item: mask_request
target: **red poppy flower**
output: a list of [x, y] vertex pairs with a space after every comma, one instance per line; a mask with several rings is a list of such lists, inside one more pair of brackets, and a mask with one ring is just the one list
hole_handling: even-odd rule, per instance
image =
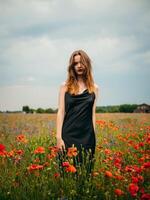
[[143, 164], [143, 167], [146, 168], [150, 168], [150, 162], [147, 162]]
[[48, 147], [48, 149], [52, 152], [50, 153], [54, 152], [52, 153], [57, 153], [59, 150], [60, 149], [56, 146], [51, 146], [53, 147]]
[[76, 171], [76, 169], [73, 165], [69, 165], [66, 169], [65, 171], [68, 172], [75, 173]]
[[15, 150], [15, 153], [19, 155], [23, 155], [24, 153], [25, 152], [21, 149], [17, 150]]
[[139, 175], [138, 176], [138, 180], [142, 182], [144, 181], [144, 180], [143, 176]]
[[131, 195], [131, 196], [135, 197], [136, 196], [139, 189], [138, 185], [134, 184], [135, 183], [131, 183], [131, 185], [130, 183], [128, 188]]
[[0, 152], [3, 152], [5, 150], [5, 146], [2, 144], [0, 144]]
[[9, 151], [11, 152], [7, 152], [7, 157], [14, 157], [15, 155], [15, 151], [13, 150]]
[[131, 166], [126, 166], [125, 169], [125, 171], [130, 172], [134, 171], [133, 170], [133, 167]]
[[50, 159], [52, 159], [57, 156], [56, 155], [55, 153], [50, 153], [52, 154], [47, 154], [47, 158]]
[[60, 173], [55, 173], [54, 176], [55, 178], [60, 177]]
[[133, 176], [132, 177], [132, 183], [138, 183], [138, 178]]
[[37, 147], [34, 151], [34, 154], [41, 154], [45, 153], [45, 148], [40, 146], [41, 147]]
[[111, 150], [110, 149], [106, 149], [104, 150], [105, 154], [110, 154], [111, 152]]
[[145, 194], [147, 193], [143, 194], [142, 193], [141, 200], [150, 200], [150, 194]]
[[136, 173], [141, 173], [142, 171], [141, 167], [136, 166], [138, 165], [133, 165], [133, 168]]
[[67, 154], [69, 157], [76, 156], [77, 156], [78, 152], [77, 154], [77, 148], [75, 147], [72, 147], [68, 148]]
[[26, 138], [26, 136], [22, 134], [18, 134], [20, 135], [16, 136], [16, 139], [18, 142], [26, 144], [28, 141]]
[[118, 180], [123, 180], [124, 178], [124, 177], [118, 174], [116, 174], [114, 178]]
[[105, 171], [105, 176], [109, 177], [113, 177], [112, 173], [109, 171]]
[[43, 165], [31, 164], [28, 168], [27, 167], [28, 171], [33, 172], [31, 171], [36, 170], [43, 169]]
[[115, 189], [114, 191], [117, 196], [120, 196], [124, 194], [124, 192], [120, 189]]
[[69, 165], [69, 162], [63, 162], [62, 165], [64, 167], [69, 167], [70, 163]]

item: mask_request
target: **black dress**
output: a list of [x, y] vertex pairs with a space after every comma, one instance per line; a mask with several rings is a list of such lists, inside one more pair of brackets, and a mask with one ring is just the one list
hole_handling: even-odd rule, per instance
[[66, 149], [67, 149], [73, 145], [78, 148], [79, 154], [79, 161], [82, 162], [82, 156], [81, 152], [83, 149], [87, 152], [91, 152], [91, 157], [92, 159], [95, 152], [96, 139], [93, 124], [92, 115], [92, 111], [95, 98], [95, 93], [89, 93], [87, 88], [81, 94], [73, 95], [68, 92], [65, 93], [65, 114], [62, 129], [62, 138], [65, 144]]

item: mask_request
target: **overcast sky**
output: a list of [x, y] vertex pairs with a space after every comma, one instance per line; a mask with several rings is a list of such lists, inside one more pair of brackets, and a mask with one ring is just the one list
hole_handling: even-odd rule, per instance
[[0, 111], [11, 110], [22, 110], [22, 105], [27, 105], [32, 108], [36, 108], [40, 107], [45, 108], [58, 108], [58, 95], [60, 84], [66, 80], [68, 62], [71, 54], [74, 50], [81, 49], [87, 52], [92, 61], [93, 72], [94, 80], [99, 86], [100, 91], [97, 106], [118, 105], [128, 103], [133, 104], [150, 103], [150, 21], [150, 0], [107, 0], [105, 1], [99, 0], [8, 0], [0, 0]]

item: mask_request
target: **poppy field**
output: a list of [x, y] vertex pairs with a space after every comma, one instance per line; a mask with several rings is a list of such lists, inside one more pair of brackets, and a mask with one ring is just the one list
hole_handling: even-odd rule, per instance
[[74, 162], [78, 154], [76, 147], [70, 148], [63, 159], [61, 164], [58, 156], [60, 152], [56, 145], [56, 114], [15, 114], [1, 113], [0, 116], [0, 199], [5, 200], [46, 200], [50, 199], [63, 200], [77, 199], [86, 200], [90, 199], [101, 200], [150, 200], [150, 118], [150, 114], [140, 114], [136, 113], [126, 114], [121, 113], [99, 114], [96, 115], [96, 150], [93, 169], [91, 173], [87, 174], [88, 158], [85, 162], [85, 165], [75, 165]]

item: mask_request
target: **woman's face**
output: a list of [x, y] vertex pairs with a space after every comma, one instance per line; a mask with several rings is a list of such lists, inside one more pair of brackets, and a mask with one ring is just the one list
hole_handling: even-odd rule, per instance
[[81, 56], [80, 55], [76, 55], [74, 56], [74, 60], [75, 66], [74, 64], [75, 73], [79, 76], [81, 76], [85, 74], [85, 67], [81, 62]]

